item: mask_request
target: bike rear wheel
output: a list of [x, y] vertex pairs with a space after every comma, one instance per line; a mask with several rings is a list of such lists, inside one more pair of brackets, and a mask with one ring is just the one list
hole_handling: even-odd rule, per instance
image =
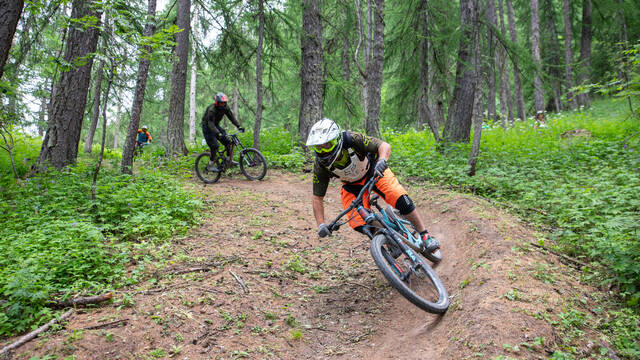
[[398, 256], [395, 259], [391, 254], [390, 247], [396, 246], [383, 234], [378, 234], [372, 239], [370, 250], [376, 264], [382, 272], [385, 277], [397, 291], [412, 303], [422, 309], [428, 312], [441, 314], [447, 311], [450, 302], [448, 294], [444, 285], [433, 269], [426, 264], [426, 267], [420, 266], [416, 269], [415, 263], [404, 253], [400, 251]]
[[[217, 182], [221, 175], [221, 171], [213, 171], [206, 169], [211, 159], [209, 154], [210, 153], [206, 152], [199, 155], [196, 159], [195, 163], [195, 167], [196, 173], [199, 179], [205, 183], [209, 184]], [[223, 164], [218, 156], [218, 161], [216, 161], [215, 165], [218, 170], [223, 169]]]
[[262, 154], [256, 149], [252, 148], [245, 148], [240, 153], [240, 159], [239, 163], [240, 169], [247, 179], [252, 180], [260, 180], [266, 175], [267, 169], [267, 165], [266, 160]]

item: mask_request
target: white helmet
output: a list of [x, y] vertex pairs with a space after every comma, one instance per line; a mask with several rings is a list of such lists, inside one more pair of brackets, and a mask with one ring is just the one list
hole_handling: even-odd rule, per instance
[[343, 141], [341, 131], [338, 125], [333, 121], [327, 118], [323, 118], [312, 126], [307, 139], [306, 146], [311, 147], [314, 151], [319, 160], [321, 165], [329, 168], [337, 158], [341, 151]]

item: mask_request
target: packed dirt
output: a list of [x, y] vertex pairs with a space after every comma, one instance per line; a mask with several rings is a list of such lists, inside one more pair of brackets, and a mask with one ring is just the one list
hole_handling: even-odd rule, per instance
[[[205, 205], [202, 223], [185, 236], [156, 251], [172, 259], [161, 264], [146, 263], [145, 278], [139, 285], [117, 290], [111, 303], [77, 309], [63, 329], [43, 335], [18, 349], [12, 356], [17, 359], [73, 358], [78, 359], [234, 359], [238, 358], [305, 359], [333, 358], [338, 359], [546, 359], [557, 349], [573, 345], [579, 358], [590, 358], [598, 347], [590, 339], [599, 339], [586, 328], [577, 336], [569, 334], [571, 327], [561, 327], [569, 303], [589, 310], [598, 291], [579, 283], [577, 272], [559, 257], [535, 246], [543, 235], [481, 199], [414, 183], [404, 182], [432, 234], [441, 241], [444, 260], [435, 268], [451, 294], [451, 308], [442, 316], [426, 313], [411, 304], [390, 287], [370, 257], [367, 239], [346, 226], [329, 238], [318, 239], [312, 213], [310, 175], [270, 171], [264, 181], [249, 182], [240, 175], [223, 176], [217, 184], [205, 185], [194, 179], [186, 185], [203, 194]], [[325, 203], [328, 220], [340, 212], [338, 182], [331, 185]]]

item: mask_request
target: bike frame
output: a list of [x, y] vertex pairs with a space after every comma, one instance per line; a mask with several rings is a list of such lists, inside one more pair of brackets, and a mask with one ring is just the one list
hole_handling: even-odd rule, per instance
[[[416, 247], [420, 246], [420, 239], [416, 239], [402, 222], [402, 220], [392, 221], [383, 210], [378, 207], [377, 202], [372, 203], [379, 210], [377, 212], [371, 209], [366, 209], [363, 205], [363, 200], [365, 192], [370, 198], [372, 188], [381, 177], [376, 175], [367, 181], [358, 195], [355, 200], [334, 219], [328, 226], [331, 231], [336, 230], [341, 226], [349, 221], [338, 222], [341, 218], [355, 208], [359, 214], [355, 216], [361, 216], [368, 226], [364, 227], [363, 231], [371, 240], [378, 233], [383, 233], [399, 249], [409, 257], [415, 266], [412, 266], [410, 271], [404, 272], [395, 264], [395, 259], [387, 252], [385, 256], [388, 262], [393, 265], [394, 270], [398, 273], [402, 280], [406, 280], [412, 272], [422, 267], [430, 267], [427, 262], [412, 249], [405, 241], [411, 241]], [[374, 232], [370, 231], [373, 227]]]

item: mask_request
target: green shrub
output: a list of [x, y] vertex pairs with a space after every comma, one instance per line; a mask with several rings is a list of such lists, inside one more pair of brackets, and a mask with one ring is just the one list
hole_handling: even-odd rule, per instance
[[[90, 201], [92, 174], [96, 160], [83, 156], [77, 165], [64, 172], [51, 171], [26, 178], [20, 186], [10, 175], [3, 174], [0, 201], [0, 335], [10, 335], [21, 332], [49, 320], [54, 314], [46, 306], [50, 300], [80, 293], [101, 293], [108, 289], [128, 283], [125, 268], [138, 242], [160, 243], [174, 235], [182, 233], [198, 219], [197, 212], [202, 203], [186, 191], [167, 173], [142, 168], [138, 177], [121, 174], [107, 167], [101, 169], [98, 179], [96, 201]], [[18, 157], [25, 157], [24, 153], [18, 152]]]

